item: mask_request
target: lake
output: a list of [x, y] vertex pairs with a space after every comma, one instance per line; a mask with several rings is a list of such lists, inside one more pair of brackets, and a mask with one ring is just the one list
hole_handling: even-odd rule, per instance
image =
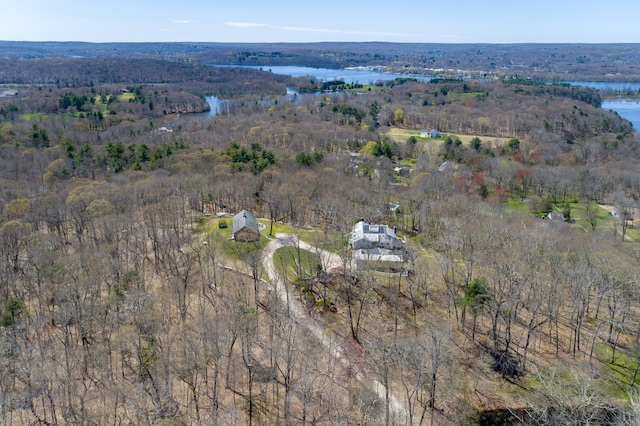
[[612, 110], [618, 113], [622, 117], [626, 119], [632, 123], [635, 132], [638, 132], [640, 129], [640, 102], [621, 100], [607, 100], [602, 102], [602, 108], [608, 110]]
[[[601, 106], [603, 109], [615, 111], [622, 117], [632, 123], [635, 132], [640, 131], [640, 101], [621, 100], [604, 100]], [[601, 91], [610, 91], [623, 93], [629, 91], [636, 91], [640, 90], [640, 83], [636, 82], [567, 82], [571, 85], [577, 85], [591, 87]]]
[[636, 91], [640, 90], [640, 82], [566, 82], [566, 84], [584, 86], [591, 87], [598, 90], [604, 91], [625, 92], [630, 90], [632, 91]]
[[387, 73], [379, 71], [374, 68], [342, 69], [335, 69], [317, 68], [294, 66], [271, 66], [267, 67], [261, 66], [246, 66], [243, 68], [248, 68], [257, 69], [270, 72], [281, 75], [289, 75], [295, 77], [311, 77], [320, 81], [326, 81], [341, 80], [349, 84], [353, 83], [368, 84], [378, 81], [386, 81], [393, 80], [397, 78], [415, 78], [422, 81], [429, 81], [432, 77], [424, 76], [416, 76], [405, 74]]

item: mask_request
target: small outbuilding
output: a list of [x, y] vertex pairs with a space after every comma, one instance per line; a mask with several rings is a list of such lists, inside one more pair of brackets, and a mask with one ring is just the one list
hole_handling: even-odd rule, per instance
[[396, 166], [398, 167], [394, 167], [394, 172], [401, 177], [406, 177], [410, 175], [411, 170], [409, 166]]
[[558, 212], [551, 212], [547, 214], [547, 219], [553, 222], [561, 223], [566, 221], [563, 214]]
[[259, 226], [256, 217], [245, 209], [232, 217], [232, 229], [233, 237], [235, 241], [249, 242], [258, 241], [260, 237]]

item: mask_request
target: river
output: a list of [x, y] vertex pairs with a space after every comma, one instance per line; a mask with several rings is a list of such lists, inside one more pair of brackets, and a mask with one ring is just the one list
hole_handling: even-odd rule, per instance
[[571, 82], [566, 82], [567, 84], [591, 87], [598, 90], [605, 91], [621, 92], [632, 91], [636, 91], [640, 90], [640, 82], [586, 82], [575, 81]]
[[289, 75], [295, 77], [311, 77], [320, 81], [326, 81], [341, 80], [349, 84], [355, 83], [366, 84], [374, 83], [377, 81], [386, 81], [393, 80], [397, 78], [415, 78], [422, 81], [428, 81], [432, 78], [428, 76], [415, 76], [407, 74], [387, 73], [379, 70], [373, 67], [365, 67], [350, 69], [336, 69], [316, 68], [296, 66], [271, 66], [267, 67], [255, 66], [247, 66], [244, 68], [252, 68], [270, 72], [281, 75]]

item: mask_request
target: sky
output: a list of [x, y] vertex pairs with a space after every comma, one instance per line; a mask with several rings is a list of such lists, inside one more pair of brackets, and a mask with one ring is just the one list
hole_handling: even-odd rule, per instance
[[514, 0], [475, 1], [471, 0], [400, 0], [390, 1], [368, 0], [306, 2], [302, 0], [245, 0], [241, 1], [197, 0], [110, 0], [101, 2], [81, 0], [0, 0], [0, 40], [29, 41], [146, 42], [311, 42], [334, 41], [357, 42], [370, 41], [443, 43], [640, 43], [638, 20], [640, 16], [640, 0], [539, 0], [526, 2]]

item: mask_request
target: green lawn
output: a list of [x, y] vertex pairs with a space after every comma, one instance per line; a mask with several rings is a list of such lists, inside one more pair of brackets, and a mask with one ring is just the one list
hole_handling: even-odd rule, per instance
[[373, 84], [364, 84], [362, 88], [350, 89], [346, 90], [349, 92], [358, 93], [372, 93], [381, 92], [382, 88]]
[[629, 225], [626, 232], [626, 236], [634, 240], [635, 241], [640, 241], [640, 229], [637, 224], [635, 225]]
[[27, 121], [29, 121], [35, 118], [47, 117], [46, 116], [45, 114], [33, 113], [26, 113], [21, 115], [21, 118]]
[[118, 96], [119, 101], [123, 102], [127, 102], [130, 100], [135, 99], [135, 95], [134, 93], [126, 92], [127, 93], [123, 93]]
[[[632, 382], [634, 378], [634, 374], [638, 366], [638, 360], [635, 360], [630, 354], [619, 349], [616, 350], [614, 362], [611, 362], [612, 354], [612, 347], [603, 343], [597, 343], [595, 348], [596, 356], [605, 368], [613, 375], [611, 383], [606, 392], [625, 400], [628, 396], [627, 392], [630, 388]], [[640, 380], [640, 372], [636, 378], [636, 386]]]
[[[261, 225], [261, 237], [257, 242], [247, 243], [236, 242], [231, 239], [232, 233], [232, 216], [228, 215], [223, 217], [216, 217], [214, 216], [201, 218], [194, 234], [201, 234], [203, 241], [207, 241], [212, 244], [217, 244], [223, 251], [226, 256], [235, 259], [239, 259], [241, 255], [250, 252], [262, 250], [271, 240], [274, 237], [269, 235], [271, 224], [270, 220], [258, 219], [258, 221]], [[297, 235], [301, 240], [307, 242], [313, 239], [314, 231], [302, 229], [280, 223], [274, 221], [273, 226], [273, 235], [280, 233], [293, 234]], [[226, 227], [220, 229], [220, 222], [226, 222]]]
[[[94, 105], [98, 107], [99, 107], [100, 111], [105, 112], [109, 111], [108, 110], [108, 105], [107, 103], [103, 103], [101, 99], [101, 95], [95, 95], [94, 98]], [[113, 96], [108, 94], [107, 98], [107, 102]]]
[[519, 199], [509, 199], [506, 203], [507, 208], [509, 211], [524, 214], [529, 214], [530, 212], [529, 207], [527, 203], [522, 201]]
[[[588, 217], [586, 205], [583, 203], [571, 203], [571, 216], [579, 226], [588, 231], [592, 231], [592, 226], [590, 222]], [[596, 220], [596, 229], [600, 228], [610, 222], [612, 218], [610, 214], [604, 209], [598, 206], [594, 206], [595, 210]]]
[[278, 248], [274, 254], [274, 262], [281, 277], [287, 282], [296, 282], [300, 279], [305, 279], [314, 276], [320, 263], [316, 254], [309, 251], [291, 246]]
[[511, 138], [502, 137], [484, 136], [472, 135], [452, 134], [441, 132], [441, 138], [424, 138], [420, 137], [420, 130], [407, 129], [396, 127], [391, 127], [386, 134], [393, 142], [406, 142], [409, 137], [414, 136], [418, 142], [435, 142], [439, 144], [443, 143], [449, 136], [460, 139], [463, 145], [468, 146], [470, 142], [475, 136], [482, 140], [482, 147], [492, 146], [494, 148], [505, 146]]

